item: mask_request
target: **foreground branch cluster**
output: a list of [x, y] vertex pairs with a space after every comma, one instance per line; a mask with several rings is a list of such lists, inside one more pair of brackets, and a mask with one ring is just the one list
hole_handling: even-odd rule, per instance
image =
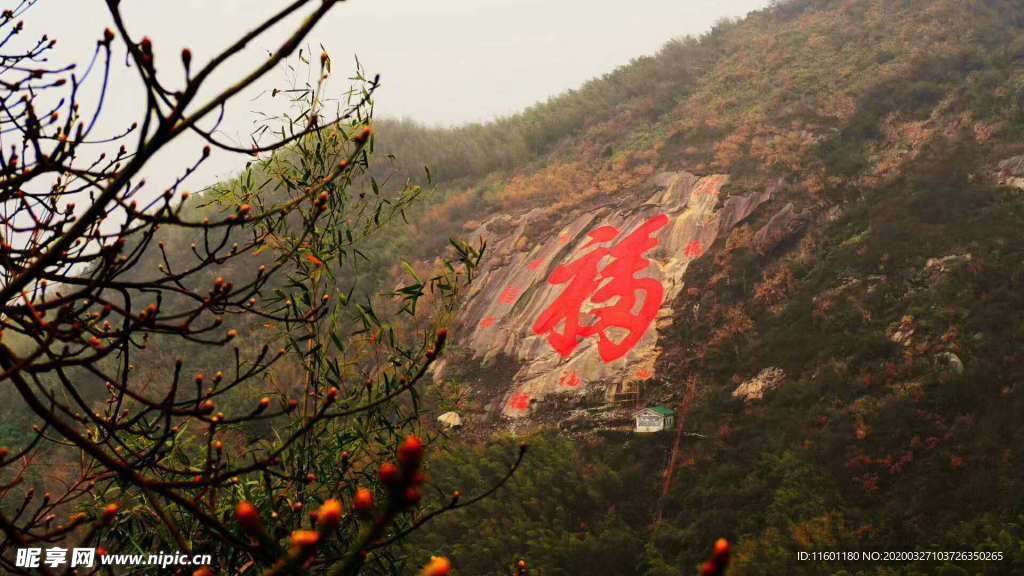
[[[282, 117], [279, 127], [254, 133], [250, 147], [220, 140], [217, 131], [233, 99], [296, 52], [305, 61], [302, 41], [338, 0], [296, 0], [199, 66], [200, 56], [183, 49], [178, 70], [157, 72], [154, 42], [129, 32], [116, 0], [106, 0], [112, 26], [99, 34], [88, 66], [53, 66], [48, 57], [57, 40], [44, 36], [26, 43], [23, 17], [38, 0], [24, 0], [0, 16], [0, 371], [0, 385], [32, 414], [38, 426], [22, 443], [0, 448], [0, 566], [7, 573], [67, 573], [71, 567], [16, 567], [14, 552], [21, 547], [95, 547], [100, 554], [165, 550], [210, 554], [215, 565], [188, 568], [198, 574], [356, 574], [371, 563], [380, 570], [396, 567], [394, 544], [440, 513], [467, 506], [497, 489], [469, 498], [430, 485], [424, 464], [424, 440], [415, 433], [420, 407], [417, 388], [446, 344], [445, 323], [480, 257], [479, 250], [458, 242], [434, 278], [415, 281], [396, 292], [399, 303], [382, 309], [341, 289], [343, 275], [360, 260], [359, 242], [399, 215], [420, 190], [409, 185], [396, 196], [383, 193], [368, 171], [373, 146], [372, 97], [378, 81], [359, 77], [334, 115], [323, 117], [330, 57], [321, 55], [317, 80], [287, 92], [299, 112]], [[305, 11], [303, 20], [265, 61], [206, 100], [215, 70], [284, 20]], [[135, 122], [111, 130], [102, 113], [111, 106], [110, 68], [122, 54], [136, 72], [147, 103]], [[237, 181], [190, 196], [184, 185], [216, 148], [255, 157]], [[148, 184], [141, 174], [161, 149], [187, 133], [202, 146], [173, 183]], [[423, 573], [438, 576], [450, 569], [446, 559], [434, 558]], [[83, 85], [98, 87], [99, 97], [86, 103], [79, 95]], [[522, 462], [523, 449], [510, 463], [504, 483]], [[420, 298], [431, 300], [433, 316], [415, 306]]]

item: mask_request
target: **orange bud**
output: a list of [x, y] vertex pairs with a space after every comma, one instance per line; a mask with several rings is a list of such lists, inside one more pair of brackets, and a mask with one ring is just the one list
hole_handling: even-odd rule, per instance
[[109, 523], [115, 518], [119, 511], [119, 505], [116, 503], [111, 503], [106, 506], [102, 511], [101, 518], [104, 523]]
[[204, 566], [193, 572], [193, 576], [214, 576], [214, 572], [208, 567]]
[[372, 509], [374, 505], [374, 498], [372, 492], [366, 488], [360, 486], [357, 490], [352, 503], [353, 510], [360, 511], [366, 511]]
[[423, 569], [421, 572], [421, 576], [449, 576], [451, 569], [450, 562], [447, 558], [433, 556], [430, 561]]
[[316, 531], [299, 530], [293, 532], [291, 535], [291, 545], [298, 548], [307, 549], [314, 547], [319, 542], [319, 535]]
[[401, 474], [397, 466], [391, 463], [383, 463], [379, 470], [379, 478], [382, 483], [389, 486], [394, 486], [401, 482]]
[[726, 539], [720, 538], [715, 543], [713, 549], [713, 557], [715, 561], [723, 564], [727, 562], [730, 554], [730, 544]]
[[254, 532], [262, 530], [262, 520], [258, 511], [249, 501], [242, 501], [237, 505], [235, 513], [237, 521], [246, 532]]
[[421, 462], [423, 454], [423, 442], [416, 436], [408, 436], [399, 447], [397, 458], [400, 464], [409, 467], [417, 467]]
[[415, 487], [410, 487], [405, 490], [404, 496], [404, 500], [406, 504], [410, 506], [414, 506], [420, 502], [422, 495], [419, 489]]
[[264, 397], [259, 400], [259, 405], [261, 409], [265, 409], [269, 407], [271, 403], [271, 401], [269, 397]]
[[353, 137], [353, 141], [359, 144], [363, 144], [367, 142], [373, 132], [372, 128], [368, 126], [364, 126], [361, 131], [357, 135]]
[[334, 529], [340, 522], [342, 514], [342, 504], [336, 499], [330, 499], [323, 503], [319, 509], [317, 522], [326, 529]]

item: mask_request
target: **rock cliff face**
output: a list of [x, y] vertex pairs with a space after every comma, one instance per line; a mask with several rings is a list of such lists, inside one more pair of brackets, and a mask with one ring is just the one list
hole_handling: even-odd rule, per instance
[[467, 306], [460, 316], [462, 346], [468, 351], [469, 361], [493, 376], [479, 381], [474, 392], [489, 419], [499, 415], [524, 424], [532, 419], [565, 420], [575, 408], [610, 408], [618, 401], [632, 398], [644, 381], [654, 378], [659, 333], [673, 321], [670, 304], [684, 287], [682, 278], [689, 264], [772, 196], [771, 190], [723, 198], [727, 175], [698, 176], [683, 172], [658, 174], [645, 193], [604, 199], [599, 203], [554, 216], [542, 207], [517, 215], [500, 215], [483, 222], [476, 232], [488, 242], [487, 256]]

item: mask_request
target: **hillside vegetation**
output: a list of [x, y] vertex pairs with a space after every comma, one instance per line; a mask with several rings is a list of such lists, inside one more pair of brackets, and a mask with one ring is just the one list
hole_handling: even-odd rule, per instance
[[[962, 575], [1024, 574], [1024, 234], [1024, 191], [1015, 187], [1011, 158], [1024, 153], [1024, 3], [1008, 0], [789, 0], [735, 21], [722, 22], [704, 36], [669, 42], [662, 50], [512, 117], [450, 129], [433, 129], [405, 121], [379, 121], [375, 146], [393, 160], [372, 167], [375, 187], [422, 183], [425, 192], [378, 233], [361, 241], [357, 271], [338, 279], [355, 300], [395, 288], [402, 258], [420, 266], [443, 253], [450, 237], [469, 236], [490, 215], [540, 208], [548, 214], [643, 187], [659, 171], [731, 175], [721, 199], [773, 187], [776, 197], [688, 268], [670, 331], [663, 333], [650, 400], [679, 407], [690, 383], [697, 392], [682, 422], [686, 432], [674, 468], [668, 469], [675, 434], [643, 436], [598, 430], [534, 435], [526, 463], [508, 485], [477, 508], [441, 516], [403, 543], [411, 565], [432, 554], [450, 555], [457, 574], [510, 574], [523, 558], [534, 575], [612, 574], [658, 576], [693, 574], [717, 537], [735, 542], [733, 574]], [[429, 462], [428, 477], [469, 494], [499, 478], [513, 440], [503, 435], [483, 441], [466, 432], [448, 438], [449, 456]], [[1003, 561], [796, 562], [796, 552], [809, 551], [1001, 551]], [[759, 399], [734, 398], [733, 391], [768, 368], [785, 375]], [[7, 407], [0, 434], [5, 441], [27, 434], [29, 423], [16, 407]], [[218, 191], [245, 186], [259, 164]], [[553, 219], [538, 219], [537, 235], [552, 234]], [[445, 501], [450, 495], [426, 495], [425, 506]], [[661, 494], [666, 469], [672, 481]], [[187, 237], [175, 249], [187, 252]]]
[[[477, 514], [447, 521], [411, 544], [417, 550], [462, 551], [467, 573], [507, 574], [517, 557], [532, 558], [538, 574], [585, 574], [599, 566], [614, 574], [680, 574], [696, 568], [713, 539], [723, 534], [737, 542], [736, 574], [1010, 574], [1024, 570], [1024, 462], [1022, 316], [1024, 198], [1001, 161], [1024, 152], [1024, 7], [1012, 1], [804, 1], [784, 2], [737, 22], [724, 22], [700, 39], [672, 42], [659, 53], [516, 116], [487, 125], [438, 132], [403, 123], [382, 127], [382, 146], [391, 143], [409, 171], [421, 159], [437, 162], [437, 197], [424, 205], [409, 244], [427, 248], [446, 234], [465, 234], [490, 213], [545, 206], [549, 210], [631, 190], [664, 169], [731, 174], [734, 194], [779, 184], [775, 200], [690, 268], [672, 331], [662, 337], [654, 399], [678, 406], [690, 380], [698, 390], [684, 427], [708, 438], [684, 439], [668, 495], [657, 503], [672, 439], [632, 440], [588, 434], [573, 440], [543, 436], [536, 464], [494, 503], [482, 528]], [[1003, 552], [1003, 562], [795, 562], [797, 550], [967, 550]], [[489, 472], [488, 451], [455, 457], [439, 473], [472, 480]], [[733, 389], [771, 367], [785, 375], [760, 401], [734, 398]]]

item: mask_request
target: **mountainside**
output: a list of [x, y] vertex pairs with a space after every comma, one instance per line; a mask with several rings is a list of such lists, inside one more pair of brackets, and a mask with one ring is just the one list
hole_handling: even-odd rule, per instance
[[[783, 317], [816, 263], [827, 280], [816, 289], [849, 291], [845, 285], [896, 280], [883, 272], [924, 267], [928, 259], [952, 256], [952, 268], [973, 242], [993, 243], [995, 239], [962, 237], [956, 245], [947, 228], [970, 228], [975, 212], [991, 201], [1015, 203], [1010, 191], [975, 203], [971, 189], [1007, 182], [1022, 123], [1020, 101], [1024, 87], [1018, 5], [998, 2], [789, 2], [734, 23], [725, 23], [699, 41], [682, 41], [574, 92], [493, 125], [434, 132], [406, 125], [382, 127], [383, 146], [394, 140], [398, 158], [434, 160], [441, 169], [439, 189], [448, 198], [428, 209], [414, 245], [428, 246], [446, 233], [484, 239], [490, 249], [472, 299], [461, 316], [460, 340], [472, 369], [460, 358], [458, 375], [490, 383], [476, 388], [483, 421], [570, 417], [572, 407], [603, 405], [637, 395], [659, 400], [658, 391], [678, 393], [679, 371], [659, 374], [656, 364], [691, 369], [724, 349], [763, 343], [755, 319]], [[860, 270], [835, 268], [818, 259], [839, 255], [825, 244], [841, 240]], [[468, 141], [494, 162], [470, 161], [469, 154], [433, 157], [422, 150], [463, 149]], [[781, 362], [791, 377], [814, 369], [815, 362]], [[766, 367], [735, 367], [729, 378], [751, 378]], [[893, 203], [886, 223], [871, 222], [882, 204]], [[905, 314], [890, 308], [886, 323], [899, 322]], [[530, 132], [552, 133], [543, 143], [530, 139]], [[639, 250], [636, 236], [646, 234], [651, 246]], [[943, 228], [928, 249], [919, 241]], [[588, 263], [598, 251], [606, 252], [604, 261]], [[606, 267], [614, 261], [636, 269]], [[642, 287], [650, 278], [654, 292]]]
[[[703, 249], [731, 230], [771, 196], [770, 190], [750, 196], [732, 196], [720, 206], [718, 197], [728, 178], [720, 174], [700, 178], [686, 172], [660, 174], [645, 194], [603, 198], [553, 213], [537, 207], [516, 217], [504, 215], [490, 219], [473, 232], [490, 239], [488, 257], [460, 320], [470, 359], [486, 366], [511, 363], [518, 366], [510, 381], [497, 380], [497, 386], [474, 386], [476, 400], [489, 396], [488, 418], [537, 419], [542, 414], [554, 422], [565, 418], [576, 405], [602, 405], [636, 397], [641, 383], [654, 377], [658, 334], [672, 324], [672, 316], [663, 312], [662, 304], [673, 301], [683, 286], [682, 278], [689, 263], [700, 257]], [[536, 233], [546, 225], [560, 228], [555, 239]], [[596, 323], [580, 317], [588, 313], [605, 314]], [[434, 376], [444, 378], [444, 369]]]
[[[568, 93], [491, 123], [436, 130], [405, 121], [377, 121], [372, 177], [352, 184], [358, 198], [335, 230], [351, 244], [349, 257], [336, 263], [299, 252], [296, 265], [327, 270], [359, 329], [337, 334], [340, 383], [371, 392], [361, 361], [373, 357], [382, 335], [410, 330], [373, 317], [362, 304], [401, 285], [406, 271], [427, 272], [453, 237], [487, 245], [468, 294], [452, 319], [448, 345], [431, 372], [432, 384], [407, 403], [426, 414], [419, 422], [398, 412], [388, 417], [421, 431], [431, 441], [423, 510], [446, 506], [451, 497], [435, 485], [477, 495], [500, 481], [520, 439], [531, 445], [523, 465], [504, 488], [472, 507], [438, 516], [402, 543], [411, 565], [434, 554], [450, 556], [457, 574], [509, 574], [521, 558], [535, 575], [613, 574], [692, 575], [719, 536], [734, 542], [732, 574], [1024, 575], [1024, 233], [1024, 3], [1007, 0], [790, 0], [716, 27], [701, 38], [682, 39]], [[189, 201], [188, 214], [236, 209], [239, 200], [301, 193], [304, 156], [284, 150], [253, 163], [241, 176]], [[221, 349], [168, 343], [156, 337], [131, 370], [156, 382], [181, 355], [198, 374], [224, 369]], [[795, 561], [797, 551], [909, 551], [1000, 552], [1003, 561]], [[232, 390], [217, 409], [245, 414], [268, 391], [292, 398], [302, 393], [302, 365], [286, 362], [264, 382]], [[19, 403], [2, 408], [0, 444], [26, 442], [35, 421]], [[277, 335], [258, 318], [236, 319], [239, 349], [252, 356]], [[671, 429], [651, 435], [632, 432], [636, 410], [656, 405], [675, 412]], [[257, 252], [243, 264], [210, 272], [240, 285], [274, 254]], [[192, 259], [192, 230], [164, 232], [169, 261]], [[232, 448], [274, 429], [240, 429]], [[434, 419], [451, 410], [463, 425], [453, 430]], [[395, 182], [424, 183], [424, 194], [413, 187], [390, 197]], [[311, 154], [328, 166], [331, 150], [317, 146]], [[138, 264], [140, 272], [162, 264], [150, 255]]]
[[[606, 501], [616, 490], [594, 495], [574, 518], [516, 506], [543, 490], [551, 462], [540, 464], [494, 510], [522, 528], [636, 551], [615, 557], [640, 574], [672, 574], [699, 561], [711, 540], [722, 533], [738, 541], [736, 573], [1009, 574], [1022, 569], [1024, 404], [1019, 383], [1024, 373], [1019, 344], [1024, 336], [1022, 159], [1024, 127], [1024, 7], [1015, 2], [808, 0], [781, 3], [738, 22], [724, 23], [701, 39], [682, 41], [578, 90], [493, 125], [434, 132], [406, 124], [381, 127], [381, 142], [409, 134], [394, 150], [411, 165], [434, 158], [450, 171], [437, 173], [442, 202], [430, 205], [409, 244], [432, 250], [431, 234], [481, 237], [489, 247], [474, 293], [453, 331], [457, 348], [434, 378], [466, 388], [455, 408], [463, 417], [465, 436], [557, 430], [574, 434], [580, 445], [538, 437], [572, 481], [611, 487], [630, 469], [636, 504]], [[893, 565], [793, 562], [797, 550], [952, 550], [1003, 550], [1004, 563]], [[579, 573], [582, 560], [566, 560], [531, 539], [510, 535], [509, 549], [480, 552], [491, 562], [532, 555], [547, 558], [545, 574]], [[620, 435], [637, 408], [659, 404], [675, 409], [677, 429], [654, 441]], [[435, 546], [468, 547], [466, 517], [438, 528]], [[475, 477], [462, 459], [443, 473]], [[446, 141], [465, 153], [441, 152]]]

